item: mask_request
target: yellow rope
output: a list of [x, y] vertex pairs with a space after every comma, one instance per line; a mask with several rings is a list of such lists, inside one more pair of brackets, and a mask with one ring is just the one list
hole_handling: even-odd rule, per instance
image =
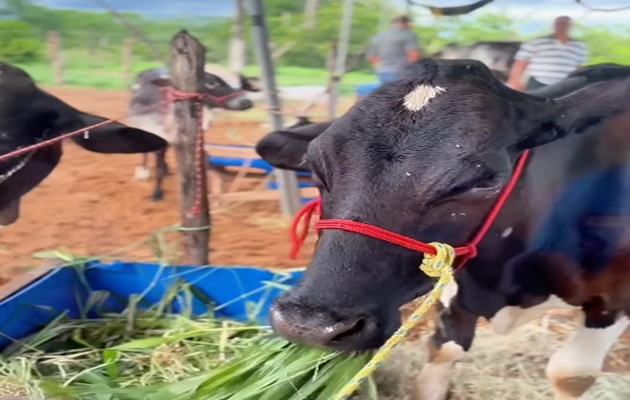
[[420, 306], [408, 319], [387, 341], [372, 358], [335, 396], [332, 400], [344, 400], [348, 398], [356, 391], [363, 381], [371, 375], [385, 358], [389, 355], [394, 347], [403, 341], [410, 329], [415, 326], [438, 299], [448, 283], [453, 279], [452, 265], [455, 259], [455, 254], [454, 250], [451, 246], [440, 243], [430, 243], [435, 247], [437, 251], [436, 255], [430, 255], [426, 254], [420, 269], [430, 277], [439, 278], [433, 289], [427, 296]]

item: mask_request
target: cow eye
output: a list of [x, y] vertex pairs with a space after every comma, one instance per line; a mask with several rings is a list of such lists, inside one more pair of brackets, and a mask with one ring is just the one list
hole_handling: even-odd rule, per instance
[[219, 83], [215, 81], [209, 81], [211, 82], [207, 82], [205, 86], [206, 86], [207, 89], [214, 89], [218, 87], [219, 85]]
[[504, 181], [503, 176], [499, 174], [492, 174], [475, 183], [473, 190], [486, 191], [491, 191], [499, 189], [503, 185]]

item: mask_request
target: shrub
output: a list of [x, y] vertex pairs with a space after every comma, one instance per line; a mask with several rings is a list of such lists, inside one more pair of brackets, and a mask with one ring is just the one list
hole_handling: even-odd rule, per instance
[[34, 61], [40, 58], [42, 53], [43, 43], [33, 26], [25, 22], [13, 20], [0, 21], [0, 59], [10, 62], [29, 62]]

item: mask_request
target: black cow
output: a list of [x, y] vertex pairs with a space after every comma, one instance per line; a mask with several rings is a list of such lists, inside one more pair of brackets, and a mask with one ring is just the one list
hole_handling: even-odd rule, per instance
[[446, 59], [470, 59], [480, 61], [490, 68], [495, 77], [502, 81], [507, 81], [512, 66], [514, 61], [514, 57], [523, 42], [517, 41], [484, 41], [466, 45], [450, 44], [431, 56], [435, 58]]
[[[294, 169], [299, 155], [318, 179], [322, 201], [322, 219], [346, 219], [364, 222], [422, 241], [464, 245], [474, 234], [510, 178], [516, 161], [525, 150], [531, 151], [525, 170], [503, 209], [478, 247], [478, 256], [469, 261], [442, 299], [439, 327], [431, 339], [430, 359], [417, 380], [417, 396], [423, 400], [445, 400], [453, 365], [471, 346], [478, 316], [488, 318], [498, 333], [507, 333], [551, 308], [566, 307], [582, 310], [584, 323], [564, 347], [551, 357], [547, 370], [557, 400], [577, 399], [592, 385], [612, 344], [628, 325], [630, 309], [630, 133], [630, 67], [612, 65], [594, 66], [579, 70], [564, 81], [536, 92], [537, 96], [515, 91], [500, 83], [482, 63], [470, 60], [428, 60], [422, 61], [403, 79], [385, 85], [363, 99], [309, 144], [305, 153], [284, 155]], [[362, 350], [379, 347], [400, 325], [399, 307], [431, 289], [434, 282], [418, 270], [424, 255], [368, 236], [331, 228], [320, 232], [314, 256], [302, 279], [293, 289], [275, 301], [271, 312], [273, 328], [294, 342], [343, 350]], [[259, 148], [262, 157], [281, 166], [282, 151], [303, 147], [283, 144], [277, 148]]]
[[[82, 112], [70, 106], [54, 96], [40, 89], [29, 75], [21, 69], [5, 63], [0, 63], [0, 155], [8, 154], [18, 149], [42, 142], [79, 129], [105, 121], [104, 118]], [[52, 144], [0, 162], [0, 225], [10, 225], [18, 220], [21, 197], [33, 189], [51, 173], [60, 160], [62, 153], [62, 142]], [[87, 150], [100, 153], [141, 153], [165, 149], [168, 143], [160, 137], [146, 131], [129, 127], [119, 123], [111, 123], [94, 129], [86, 133], [72, 138], [75, 143]]]
[[[176, 138], [173, 131], [168, 133], [166, 119], [172, 116], [172, 103], [167, 107], [154, 107], [165, 99], [161, 89], [172, 86], [169, 73], [167, 68], [157, 68], [143, 71], [138, 74], [132, 88], [129, 109], [129, 125], [152, 132], [164, 138], [171, 144], [175, 143]], [[205, 78], [198, 92], [209, 96], [203, 99], [203, 113], [202, 130], [207, 130], [211, 122], [213, 108], [243, 111], [253, 107], [253, 102], [246, 97], [243, 89], [232, 87], [221, 78], [205, 71]], [[162, 181], [168, 173], [168, 166], [165, 159], [168, 148], [165, 149], [155, 153], [156, 162], [155, 167], [155, 186], [151, 199], [156, 202], [163, 199]], [[143, 154], [142, 165], [136, 170], [136, 179], [146, 179], [150, 175], [147, 166], [147, 154]], [[241, 76], [243, 85], [252, 92], [260, 89], [248, 84], [246, 79]]]

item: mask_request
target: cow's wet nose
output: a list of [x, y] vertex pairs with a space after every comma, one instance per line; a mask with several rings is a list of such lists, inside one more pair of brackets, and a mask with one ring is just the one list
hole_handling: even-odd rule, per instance
[[239, 97], [238, 98], [234, 98], [229, 100], [227, 103], [228, 108], [235, 110], [245, 110], [249, 109], [253, 107], [253, 102], [247, 98]]
[[251, 100], [247, 99], [241, 99], [240, 101], [240, 105], [242, 108], [243, 109], [248, 109], [253, 107], [253, 103]]
[[347, 351], [365, 350], [376, 346], [372, 345], [374, 332], [370, 332], [368, 319], [363, 317], [333, 318], [323, 312], [309, 312], [298, 304], [287, 302], [275, 302], [270, 314], [271, 324], [275, 331], [287, 339], [298, 344], [315, 347], [322, 347]]

